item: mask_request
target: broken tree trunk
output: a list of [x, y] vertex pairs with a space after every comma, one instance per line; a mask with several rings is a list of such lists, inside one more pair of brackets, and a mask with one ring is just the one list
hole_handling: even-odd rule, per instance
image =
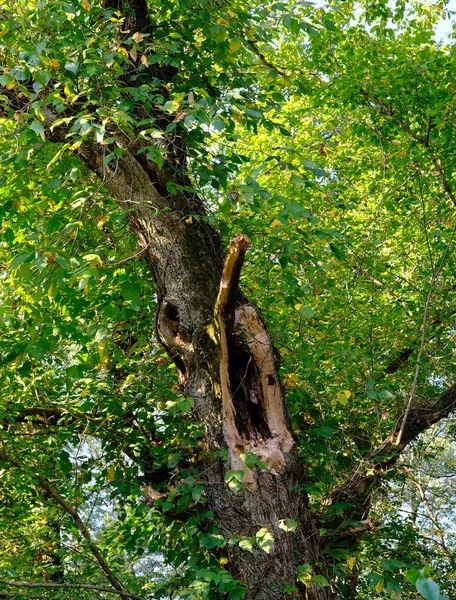
[[[207, 447], [221, 458], [206, 459], [203, 470], [208, 498], [217, 525], [227, 541], [232, 538], [255, 537], [260, 530], [274, 541], [269, 553], [257, 546], [250, 553], [236, 544], [227, 547], [229, 560], [227, 567], [233, 576], [241, 580], [247, 589], [247, 599], [283, 599], [285, 586], [296, 586], [297, 565], [308, 562], [318, 570], [322, 567], [318, 533], [307, 506], [307, 498], [303, 488], [304, 472], [292, 451], [293, 441], [288, 429], [272, 341], [256, 308], [246, 300], [237, 287], [248, 239], [241, 235], [232, 243], [222, 275], [222, 251], [218, 234], [204, 219], [203, 204], [189, 206], [189, 199], [184, 196], [160, 195], [155, 186], [154, 164], [143, 166], [133, 150], [124, 145], [122, 157], [101, 170], [92, 149], [80, 152], [87, 164], [96, 170], [121, 207], [125, 209], [156, 283], [159, 299], [156, 327], [158, 337], [176, 364], [182, 391], [194, 399], [195, 415], [204, 423]], [[330, 597], [327, 588], [296, 591], [297, 597], [325, 600]], [[243, 483], [238, 490], [232, 490], [226, 482], [226, 474], [235, 471], [243, 471]], [[290, 519], [298, 523], [296, 532], [283, 530], [283, 522]], [[196, 208], [202, 218], [199, 223], [187, 216]], [[259, 466], [245, 466], [246, 456], [259, 462]], [[223, 458], [223, 450], [228, 450], [230, 458], [228, 464]]]

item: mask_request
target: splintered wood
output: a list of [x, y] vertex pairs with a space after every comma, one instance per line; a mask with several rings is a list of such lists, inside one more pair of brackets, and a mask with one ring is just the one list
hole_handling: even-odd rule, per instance
[[[293, 441], [287, 427], [281, 387], [278, 379], [272, 343], [258, 311], [250, 304], [236, 302], [240, 274], [248, 244], [247, 236], [239, 235], [232, 241], [223, 271], [215, 312], [219, 332], [220, 352], [220, 376], [224, 434], [229, 450], [232, 470], [244, 470], [243, 482], [252, 490], [256, 489], [256, 480], [254, 471], [246, 466], [244, 460], [246, 453], [253, 453], [274, 474], [280, 474], [285, 468], [285, 454], [291, 450]], [[248, 423], [241, 423], [247, 418]]]

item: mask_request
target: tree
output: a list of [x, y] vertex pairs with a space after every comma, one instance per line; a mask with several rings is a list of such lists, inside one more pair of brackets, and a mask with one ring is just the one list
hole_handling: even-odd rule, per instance
[[[14, 575], [3, 579], [6, 597], [39, 585], [40, 594], [113, 593], [125, 599], [174, 593], [189, 597], [309, 598], [353, 597], [359, 580], [353, 561], [363, 537], [376, 527], [369, 516], [378, 489], [399, 470], [402, 454], [426, 430], [452, 413], [456, 394], [451, 376], [454, 273], [451, 267], [454, 226], [449, 215], [455, 200], [452, 180], [453, 46], [438, 47], [431, 36], [444, 8], [368, 3], [360, 17], [370, 25], [362, 28], [346, 4], [320, 8], [283, 3], [245, 5], [241, 2], [151, 2], [132, 0], [19, 2], [3, 6], [1, 95], [3, 174], [2, 386], [5, 391], [1, 458], [6, 472], [1, 516], [7, 524], [19, 513], [19, 528], [32, 521], [36, 530], [26, 558], [14, 526], [2, 562]], [[409, 578], [426, 597], [438, 597], [438, 585], [410, 569]], [[155, 576], [153, 562], [161, 554], [177, 571]], [[397, 581], [386, 576], [373, 588], [398, 594]], [[279, 353], [286, 368], [287, 416], [279, 374]], [[117, 517], [103, 526], [103, 502]], [[174, 381], [163, 348], [175, 365], [179, 386]], [[245, 258], [250, 261], [241, 290], [239, 283]], [[276, 351], [266, 323], [270, 324], [281, 353]], [[233, 240], [226, 253], [221, 234]]]

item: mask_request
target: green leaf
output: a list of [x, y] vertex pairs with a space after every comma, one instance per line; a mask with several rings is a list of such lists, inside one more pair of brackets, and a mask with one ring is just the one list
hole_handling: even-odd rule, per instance
[[408, 565], [402, 561], [391, 559], [382, 559], [381, 561], [381, 565], [385, 570], [390, 571], [401, 569], [405, 568]]
[[339, 260], [344, 260], [345, 258], [345, 253], [340, 246], [337, 245], [333, 243], [330, 243], [330, 248], [335, 257]]
[[377, 397], [381, 399], [394, 399], [394, 395], [390, 392], [387, 390], [381, 390], [376, 392], [377, 396]]
[[225, 538], [220, 534], [215, 534], [211, 533], [200, 537], [200, 545], [207, 549], [211, 549], [224, 546], [226, 542]]
[[416, 581], [415, 585], [418, 592], [427, 600], [439, 600], [440, 596], [439, 585], [433, 581], [423, 577], [419, 577]]
[[256, 541], [256, 538], [248, 537], [239, 541], [239, 547], [244, 550], [247, 551], [252, 552]]
[[192, 489], [192, 493], [191, 494], [194, 501], [197, 502], [200, 500], [204, 492], [204, 485], [199, 485]]
[[287, 209], [292, 212], [298, 216], [305, 217], [309, 217], [312, 215], [311, 214], [309, 210], [304, 208], [299, 204], [296, 202], [291, 202], [287, 204]]
[[44, 128], [42, 124], [38, 121], [34, 120], [30, 126], [31, 129], [44, 140], [45, 138]]
[[60, 465], [61, 468], [64, 473], [67, 474], [72, 470], [72, 464], [68, 453], [64, 450], [62, 450], [59, 455], [59, 459]]
[[261, 528], [256, 535], [256, 542], [259, 547], [268, 554], [270, 552], [274, 543], [274, 538], [267, 528]]
[[26, 252], [24, 253], [19, 255], [14, 258], [10, 264], [9, 268], [12, 270], [16, 269], [23, 263], [29, 261], [34, 254], [33, 252]]
[[311, 582], [315, 587], [320, 588], [325, 587], [329, 587], [330, 585], [326, 578], [324, 576], [320, 575], [314, 575], [316, 576], [312, 576]]
[[164, 163], [164, 157], [156, 146], [148, 146], [148, 151], [146, 155], [148, 159], [155, 163], [159, 168], [163, 167]]
[[216, 116], [214, 120], [212, 122], [212, 127], [217, 131], [223, 131], [225, 128], [226, 130], [226, 125], [224, 121], [220, 116]]
[[313, 318], [315, 314], [314, 310], [310, 307], [301, 307], [299, 310], [302, 315], [307, 318]]
[[65, 64], [65, 69], [73, 73], [74, 74], [76, 74], [79, 68], [79, 63], [76, 61], [67, 61]]
[[241, 586], [237, 586], [235, 589], [230, 591], [229, 596], [230, 600], [242, 600], [245, 596], [247, 592], [246, 588], [244, 588]]
[[59, 254], [56, 254], [54, 257], [57, 264], [64, 269], [67, 270], [69, 269], [71, 264], [69, 260], [66, 257]]
[[263, 114], [260, 112], [252, 109], [246, 108], [245, 111], [246, 114], [251, 117], [255, 119], [261, 119], [263, 118]]
[[239, 491], [242, 487], [242, 482], [244, 475], [244, 470], [228, 470], [225, 474], [225, 481], [228, 485], [233, 491]]
[[279, 528], [283, 529], [284, 531], [291, 532], [295, 532], [298, 526], [298, 522], [292, 519], [287, 519], [279, 521]]

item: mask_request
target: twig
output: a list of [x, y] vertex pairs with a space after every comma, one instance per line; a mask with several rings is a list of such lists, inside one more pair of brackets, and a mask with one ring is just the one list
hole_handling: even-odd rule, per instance
[[[46, 479], [37, 472], [35, 472], [34, 477], [38, 482], [41, 488], [45, 490], [67, 514], [71, 516], [77, 528], [87, 543], [90, 551], [101, 569], [110, 583], [120, 596], [125, 599], [131, 598], [131, 594], [125, 590], [122, 584], [113, 572], [95, 543], [89, 530], [82, 520], [77, 511], [71, 506], [67, 502], [53, 485]], [[25, 471], [24, 465], [17, 459], [6, 452], [3, 440], [0, 440], [2, 445], [0, 453], [0, 460], [5, 460], [9, 462], [19, 469]]]
[[420, 344], [412, 387], [408, 403], [402, 421], [398, 435], [395, 441], [395, 445], [399, 446], [402, 438], [410, 411], [416, 394], [419, 375], [421, 367], [421, 359], [426, 339], [426, 330], [428, 313], [434, 286], [442, 270], [454, 237], [456, 232], [456, 226], [453, 230], [451, 237], [438, 267], [433, 273], [429, 287], [424, 309]]
[[[51, 583], [37, 582], [17, 582], [0, 579], [0, 584], [11, 587], [30, 588], [35, 588], [37, 587], [42, 588], [65, 589], [84, 589], [120, 595], [120, 591], [113, 588], [88, 584]], [[127, 592], [123, 592], [124, 597], [129, 598], [132, 600], [144, 600], [144, 598]], [[0, 599], [4, 592], [0, 591]]]

